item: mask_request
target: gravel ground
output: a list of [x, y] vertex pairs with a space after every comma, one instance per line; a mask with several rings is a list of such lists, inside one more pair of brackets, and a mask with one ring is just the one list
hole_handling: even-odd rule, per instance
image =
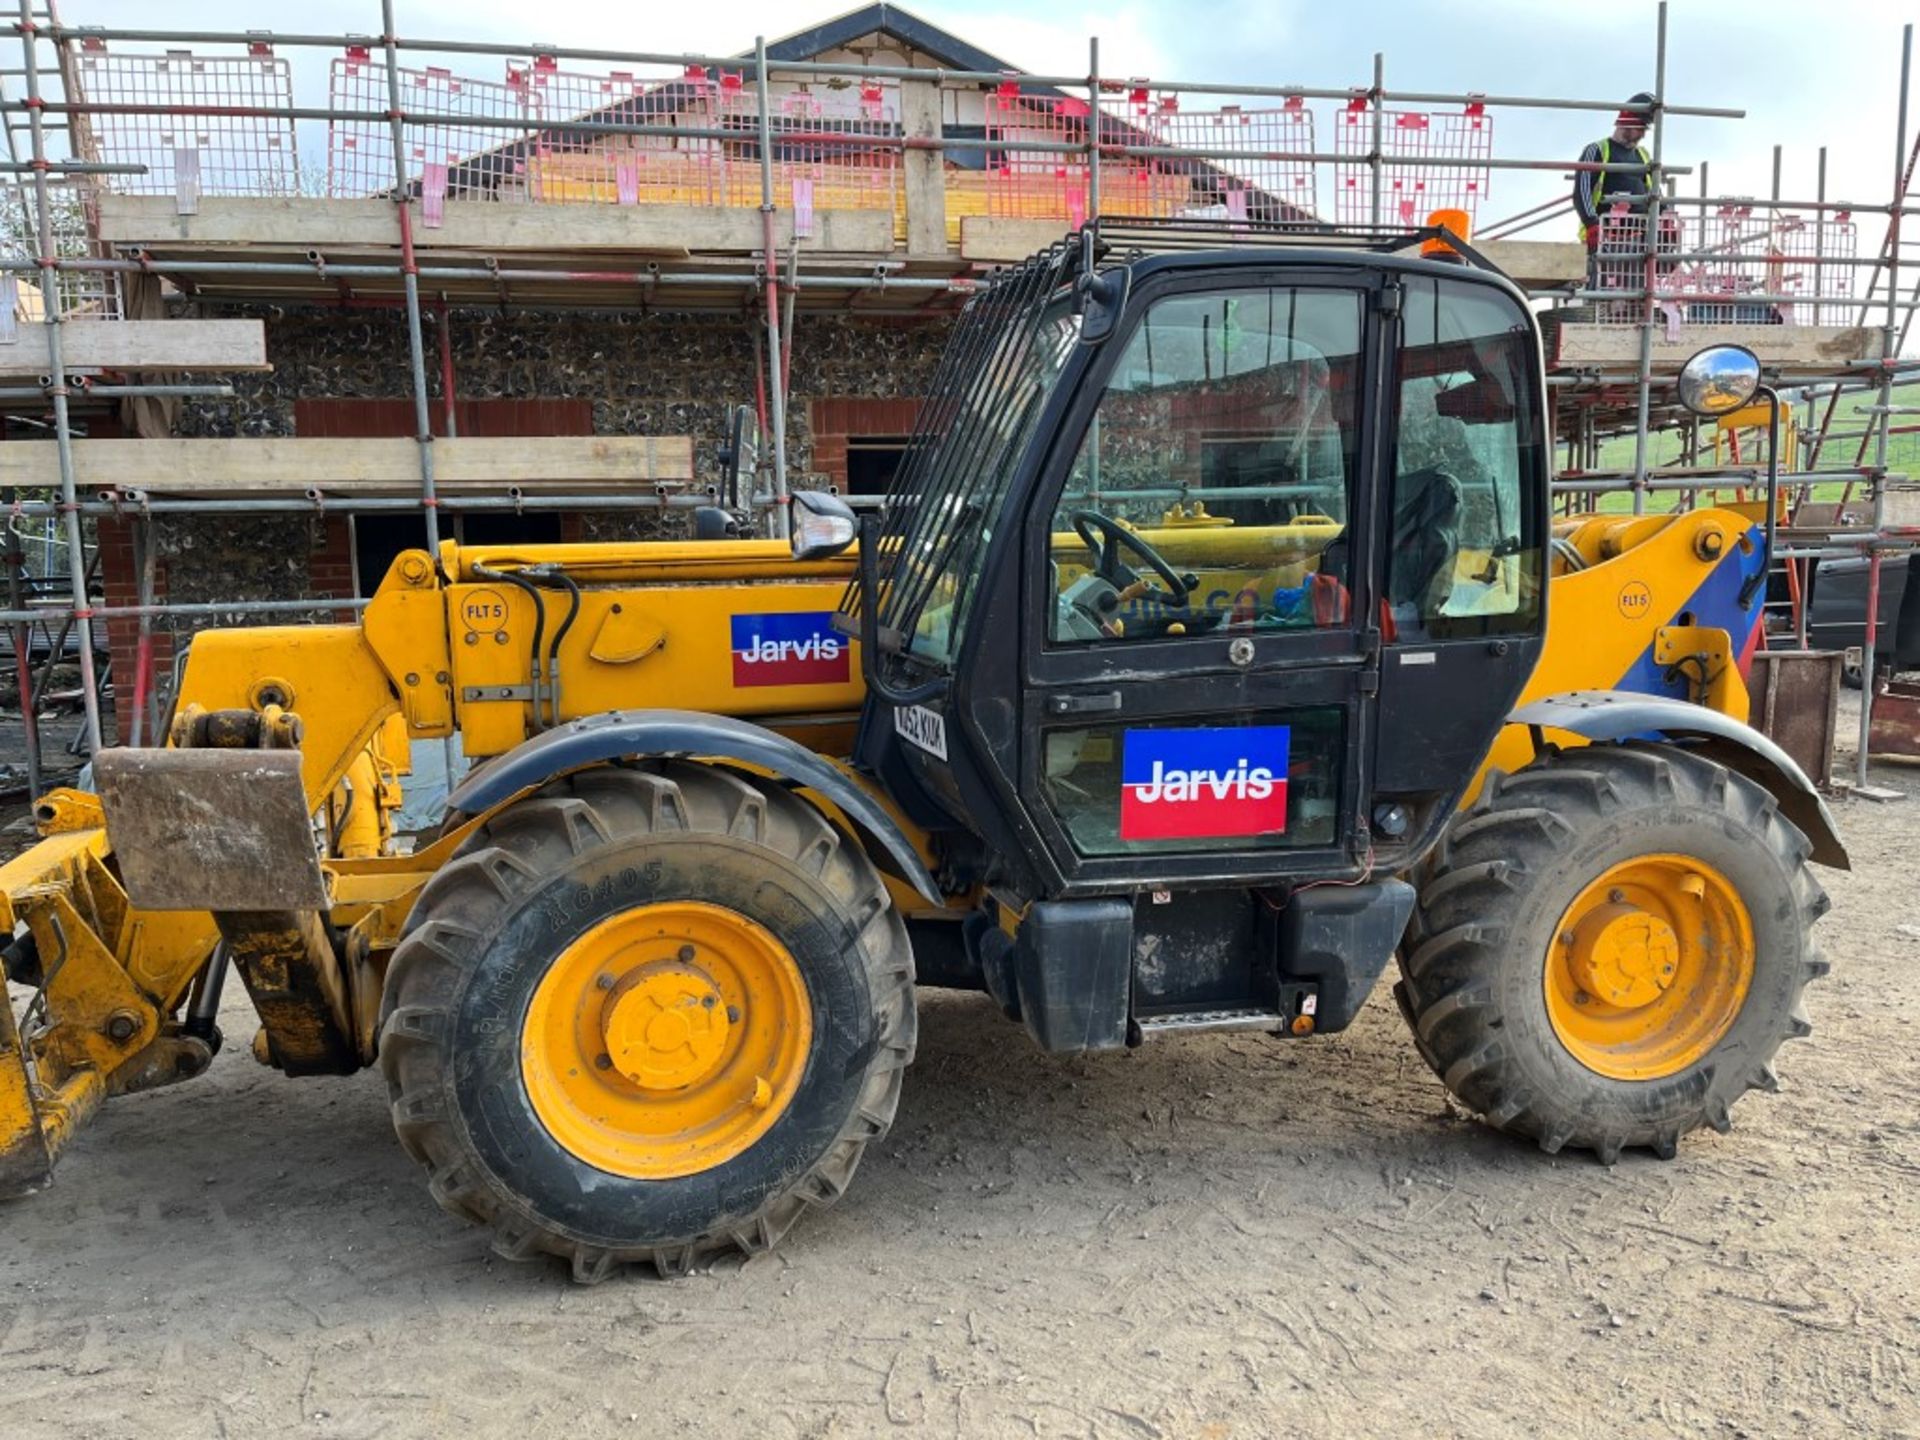
[[1907, 793], [1906, 803], [1840, 805], [1855, 871], [1822, 874], [1836, 902], [1820, 933], [1834, 973], [1809, 994], [1815, 1034], [1781, 1054], [1782, 1092], [1737, 1106], [1732, 1134], [1691, 1136], [1672, 1163], [1635, 1152], [1609, 1170], [1583, 1156], [1550, 1159], [1459, 1114], [1415, 1054], [1383, 988], [1348, 1034], [1298, 1043], [1245, 1035], [1161, 1040], [1130, 1054], [1067, 1061], [1040, 1054], [975, 996], [926, 996], [920, 1050], [895, 1129], [873, 1149], [844, 1202], [802, 1226], [779, 1252], [669, 1283], [634, 1275], [581, 1290], [558, 1267], [493, 1261], [478, 1234], [437, 1210], [392, 1136], [377, 1079], [285, 1081], [248, 1058], [249, 1013], [229, 1007], [231, 1045], [201, 1082], [112, 1102], [70, 1152], [51, 1191], [0, 1207], [0, 1433], [12, 1440], [82, 1436], [585, 1434], [1194, 1436], [1920, 1436], [1920, 889], [1914, 882], [1920, 767], [1884, 764], [1873, 778]]

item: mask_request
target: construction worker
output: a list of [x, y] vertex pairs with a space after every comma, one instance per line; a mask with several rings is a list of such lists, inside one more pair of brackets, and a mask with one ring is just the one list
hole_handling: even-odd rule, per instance
[[[1581, 236], [1591, 255], [1600, 248], [1602, 214], [1614, 206], [1623, 203], [1643, 214], [1652, 190], [1651, 160], [1642, 143], [1649, 124], [1647, 112], [1623, 108], [1616, 116], [1616, 124], [1610, 136], [1587, 145], [1580, 157], [1581, 164], [1613, 164], [1637, 161], [1642, 169], [1612, 172], [1582, 170], [1576, 173], [1572, 200], [1581, 225]], [[1629, 99], [1628, 106], [1651, 105], [1654, 97], [1642, 91]]]

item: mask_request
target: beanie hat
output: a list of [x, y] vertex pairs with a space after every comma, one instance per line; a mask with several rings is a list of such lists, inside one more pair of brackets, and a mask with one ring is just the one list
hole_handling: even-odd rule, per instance
[[[1616, 126], [1637, 126], [1644, 129], [1650, 126], [1650, 116], [1647, 112], [1628, 109], [1622, 109], [1616, 116]], [[1639, 92], [1629, 98], [1628, 105], [1646, 105], [1651, 106], [1654, 102], [1654, 97], [1646, 92]]]

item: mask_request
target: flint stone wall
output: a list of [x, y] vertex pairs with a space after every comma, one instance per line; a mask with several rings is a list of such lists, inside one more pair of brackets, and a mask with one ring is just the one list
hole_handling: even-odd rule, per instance
[[[691, 435], [697, 484], [719, 480], [717, 452], [732, 405], [754, 402], [756, 314], [657, 315], [634, 311], [501, 312], [455, 308], [448, 315], [457, 396], [463, 399], [584, 399], [591, 402], [594, 434]], [[177, 409], [173, 433], [186, 437], [246, 437], [295, 435], [295, 401], [304, 398], [410, 399], [408, 332], [402, 311], [197, 305], [182, 308], [183, 316], [263, 316], [271, 373], [235, 376], [232, 399], [187, 399]], [[336, 592], [330, 576], [316, 577], [313, 560], [338, 548], [332, 524], [303, 516], [170, 516], [153, 522], [168, 598], [177, 601], [296, 598]], [[788, 469], [797, 485], [813, 472], [812, 400], [833, 398], [913, 399], [927, 392], [949, 328], [947, 321], [802, 315], [794, 330], [788, 418]], [[582, 514], [576, 523], [580, 539], [645, 538], [683, 534], [685, 513], [609, 512]], [[437, 315], [425, 316], [428, 384], [437, 415], [440, 392]]]

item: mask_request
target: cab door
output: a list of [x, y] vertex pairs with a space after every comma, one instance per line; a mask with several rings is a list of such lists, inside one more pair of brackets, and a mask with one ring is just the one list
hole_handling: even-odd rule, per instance
[[1378, 683], [1378, 523], [1383, 275], [1335, 267], [1234, 265], [1158, 274], [1136, 289], [1129, 328], [1108, 340], [1060, 427], [1023, 521], [1021, 791], [1065, 894], [1195, 882], [1348, 875], [1365, 864], [1373, 703]]

